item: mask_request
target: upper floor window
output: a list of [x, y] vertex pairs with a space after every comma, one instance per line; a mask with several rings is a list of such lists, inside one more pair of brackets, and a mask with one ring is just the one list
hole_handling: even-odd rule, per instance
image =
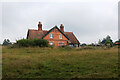
[[59, 34], [59, 39], [62, 39], [62, 34]]
[[50, 34], [50, 38], [53, 38], [53, 34]]

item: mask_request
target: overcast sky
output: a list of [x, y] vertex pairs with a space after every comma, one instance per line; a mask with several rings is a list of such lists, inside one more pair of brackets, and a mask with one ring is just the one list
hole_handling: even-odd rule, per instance
[[26, 38], [28, 29], [37, 29], [38, 22], [41, 21], [43, 25], [43, 30], [48, 30], [55, 26], [56, 25], [59, 27], [61, 23], [64, 25], [65, 29], [65, 31], [72, 32], [73, 32], [78, 39], [81, 43], [97, 43], [100, 38], [101, 40], [108, 35], [110, 35], [114, 42], [115, 41], [118, 39], [118, 0], [78, 0], [80, 1], [76, 0], [52, 0], [53, 1], [46, 0], [44, 1], [42, 0], [38, 2], [33, 2], [32, 1], [30, 2], [2, 2], [2, 39], [0, 39], [0, 43], [2, 43], [5, 38], [10, 39], [11, 42], [15, 42], [17, 40], [22, 38]]

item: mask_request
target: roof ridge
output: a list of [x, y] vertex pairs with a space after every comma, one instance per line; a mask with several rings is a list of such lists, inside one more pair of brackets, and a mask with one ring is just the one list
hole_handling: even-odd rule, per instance
[[30, 30], [38, 30], [36, 29], [27, 29]]
[[66, 33], [74, 33], [72, 32], [63, 32]]

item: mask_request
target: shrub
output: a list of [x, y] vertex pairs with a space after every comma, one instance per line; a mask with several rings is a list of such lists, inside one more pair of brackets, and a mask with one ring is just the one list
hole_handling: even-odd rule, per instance
[[34, 39], [34, 44], [35, 46], [44, 47], [48, 47], [48, 41], [47, 40], [39, 39]]
[[10, 45], [9, 44], [8, 48], [18, 48], [20, 46], [15, 43]]
[[53, 49], [54, 47], [54, 45], [49, 45], [49, 47]]
[[12, 44], [9, 39], [4, 39], [2, 46], [3, 45], [4, 46], [11, 45]]
[[47, 40], [39, 39], [22, 39], [20, 40], [19, 40], [15, 43], [20, 47], [31, 47], [35, 46], [44, 47], [48, 47], [48, 41]]

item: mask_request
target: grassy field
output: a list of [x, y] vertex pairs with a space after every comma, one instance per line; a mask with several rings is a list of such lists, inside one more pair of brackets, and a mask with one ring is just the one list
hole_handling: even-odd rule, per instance
[[13, 48], [3, 47], [2, 52], [2, 58], [3, 64], [2, 62], [3, 67], [2, 70], [3, 70], [2, 74], [3, 78], [70, 78], [68, 79], [75, 78], [117, 78], [118, 76], [118, 49], [116, 48], [104, 49], [100, 48], [94, 49], [80, 49], [62, 48], [38, 48], [40, 47], [32, 48]]

